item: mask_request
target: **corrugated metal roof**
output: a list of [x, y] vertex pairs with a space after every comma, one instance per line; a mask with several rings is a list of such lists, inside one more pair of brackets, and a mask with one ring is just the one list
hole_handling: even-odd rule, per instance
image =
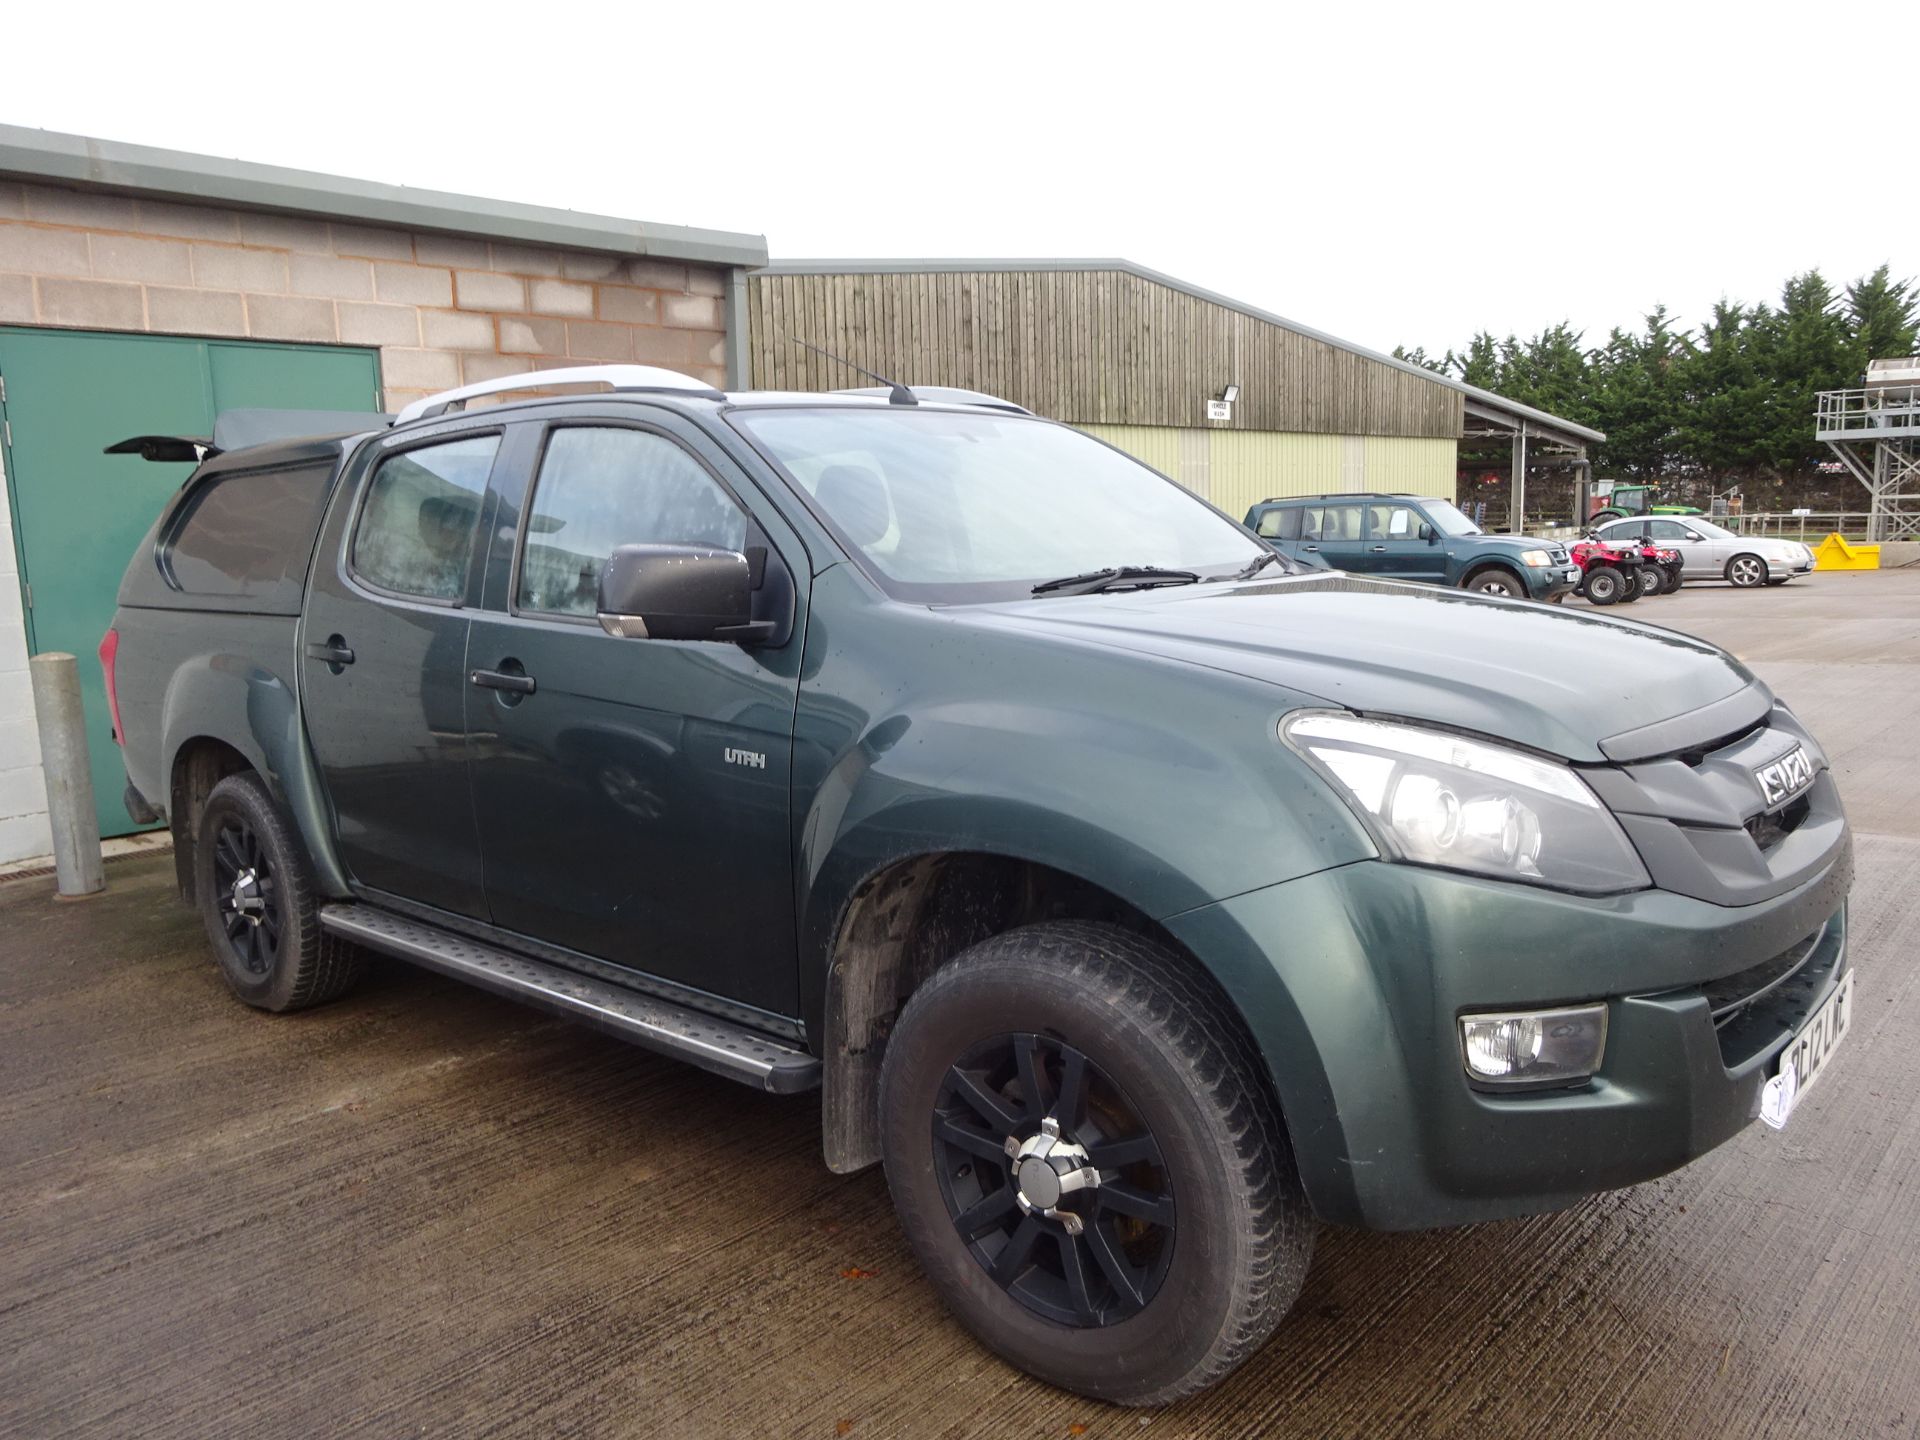
[[1311, 327], [1122, 258], [1064, 259], [948, 259], [846, 259], [776, 260], [761, 267], [761, 273], [795, 275], [1109, 271], [1125, 273], [1282, 328], [1376, 362], [1391, 366], [1460, 392], [1487, 409], [1510, 415], [1516, 425], [1525, 421], [1530, 433], [1553, 432], [1582, 443], [1602, 443], [1604, 433], [1396, 358], [1341, 339]]
[[768, 259], [764, 236], [662, 224], [387, 184], [255, 163], [0, 124], [0, 177], [278, 213], [351, 220], [389, 226], [599, 252], [731, 266], [758, 266]]

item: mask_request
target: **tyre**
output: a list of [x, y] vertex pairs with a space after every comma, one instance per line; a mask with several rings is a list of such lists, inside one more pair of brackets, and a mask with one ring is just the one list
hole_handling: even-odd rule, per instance
[[1584, 584], [1584, 593], [1591, 603], [1598, 606], [1609, 606], [1621, 601], [1628, 588], [1622, 572], [1610, 566], [1596, 567], [1587, 573]]
[[1666, 574], [1661, 567], [1651, 564], [1637, 566], [1637, 581], [1639, 597], [1657, 596], [1666, 593]]
[[1766, 583], [1769, 577], [1768, 565], [1757, 555], [1743, 553], [1735, 556], [1728, 561], [1725, 572], [1726, 579], [1737, 588], [1752, 588]]
[[224, 777], [210, 792], [199, 821], [194, 855], [196, 900], [223, 976], [236, 997], [253, 1007], [278, 1012], [297, 1010], [335, 998], [357, 981], [365, 958], [362, 950], [320, 930], [317, 918], [317, 897], [305, 852], [293, 829], [256, 774], [245, 772]]
[[1513, 598], [1527, 599], [1527, 592], [1523, 584], [1511, 573], [1501, 569], [1487, 569], [1469, 578], [1462, 588], [1478, 593]]
[[1024, 927], [973, 946], [914, 992], [888, 1042], [879, 1091], [885, 1170], [906, 1237], [943, 1300], [981, 1341], [1016, 1366], [1052, 1383], [1108, 1402], [1165, 1404], [1219, 1380], [1256, 1350], [1295, 1301], [1311, 1256], [1316, 1230], [1252, 1045], [1227, 1005], [1160, 944], [1114, 926], [1053, 921]]
[[1677, 565], [1665, 568], [1665, 593], [1677, 593], [1681, 588], [1684, 581], [1684, 571]]

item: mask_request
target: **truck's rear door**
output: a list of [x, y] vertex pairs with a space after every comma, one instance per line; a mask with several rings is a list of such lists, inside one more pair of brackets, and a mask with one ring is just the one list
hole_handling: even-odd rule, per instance
[[315, 560], [303, 628], [302, 699], [315, 756], [333, 809], [339, 856], [356, 885], [478, 919], [486, 916], [478, 836], [469, 786], [465, 716], [470, 605], [477, 601], [487, 546], [482, 514], [501, 433], [466, 430], [455, 435], [377, 444], [357, 458], [332, 507]]

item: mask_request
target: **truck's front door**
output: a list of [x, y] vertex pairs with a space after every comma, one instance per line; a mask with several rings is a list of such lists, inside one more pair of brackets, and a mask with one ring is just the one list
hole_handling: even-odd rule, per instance
[[[768, 1012], [791, 1016], [797, 1006], [789, 796], [800, 643], [797, 637], [780, 649], [610, 636], [596, 622], [597, 578], [614, 547], [638, 543], [692, 543], [739, 551], [768, 543], [767, 532], [739, 497], [746, 487], [723, 453], [686, 421], [664, 414], [638, 424], [629, 404], [598, 418], [570, 418], [514, 444], [528, 463], [504, 467], [484, 609], [473, 618], [467, 703], [473, 783], [492, 921], [505, 929]], [[805, 570], [796, 542], [783, 529], [793, 574]], [[778, 540], [767, 563], [781, 565]]]
[[485, 550], [482, 514], [500, 433], [468, 433], [381, 448], [346, 479], [333, 505], [317, 552], [303, 625], [302, 700], [313, 748], [333, 814], [340, 857], [353, 881], [374, 891], [475, 918], [485, 915], [478, 837], [468, 785], [465, 715], [469, 609], [479, 595]]
[[1385, 578], [1440, 583], [1446, 582], [1447, 557], [1445, 549], [1416, 506], [1398, 501], [1380, 501], [1366, 506], [1366, 534], [1356, 570]]

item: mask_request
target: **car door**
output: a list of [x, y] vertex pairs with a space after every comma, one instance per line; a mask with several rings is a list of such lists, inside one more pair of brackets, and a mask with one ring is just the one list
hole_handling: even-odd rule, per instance
[[1652, 543], [1663, 548], [1670, 548], [1681, 554], [1683, 579], [1719, 578], [1727, 558], [1718, 552], [1720, 548], [1715, 541], [1681, 521], [1666, 519], [1657, 519], [1645, 522]]
[[314, 568], [302, 630], [301, 691], [312, 748], [333, 813], [339, 854], [353, 882], [365, 889], [476, 918], [486, 914], [479, 844], [467, 782], [466, 655], [471, 604], [477, 596], [486, 545], [481, 544], [490, 473], [502, 439], [496, 430], [461, 431], [399, 446], [381, 445], [346, 478], [329, 514]]
[[1363, 556], [1364, 572], [1395, 579], [1443, 584], [1446, 578], [1446, 556], [1444, 547], [1428, 537], [1435, 535], [1416, 506], [1402, 502], [1378, 502], [1367, 505]]
[[[1339, 570], [1357, 572], [1363, 564], [1366, 555], [1364, 538], [1364, 506], [1357, 502], [1325, 505], [1319, 508], [1314, 538], [1310, 542], [1303, 523], [1303, 549], [1317, 552], [1328, 565]], [[1310, 508], [1307, 517], [1309, 523], [1316, 518], [1316, 512]]]
[[528, 458], [504, 480], [484, 610], [473, 619], [466, 704], [473, 758], [473, 803], [485, 856], [485, 890], [493, 923], [509, 931], [775, 1014], [793, 1015], [797, 1004], [789, 802], [792, 735], [798, 685], [799, 640], [775, 649], [609, 635], [596, 621], [597, 578], [615, 546], [642, 543], [691, 543], [749, 552], [764, 546], [767, 561], [800, 581], [806, 568], [796, 540], [769, 515], [754, 516], [740, 496], [750, 489], [723, 453], [685, 420], [627, 405], [533, 428], [514, 447]]

